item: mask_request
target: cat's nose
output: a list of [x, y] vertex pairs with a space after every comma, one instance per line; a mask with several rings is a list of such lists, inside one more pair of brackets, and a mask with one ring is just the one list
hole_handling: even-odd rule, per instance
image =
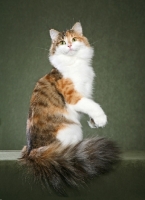
[[72, 44], [68, 44], [68, 47], [71, 48]]

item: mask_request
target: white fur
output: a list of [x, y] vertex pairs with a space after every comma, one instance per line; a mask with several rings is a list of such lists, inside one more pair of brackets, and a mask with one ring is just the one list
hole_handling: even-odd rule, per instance
[[75, 89], [81, 94], [86, 97], [87, 97], [91, 98], [92, 94], [92, 87], [93, 81], [95, 74], [92, 67], [91, 66], [91, 60], [93, 56], [93, 48], [89, 47], [88, 47], [84, 44], [80, 42], [77, 41], [73, 43], [72, 48], [74, 50], [69, 50], [69, 47], [67, 47], [67, 42], [66, 45], [60, 45], [57, 49], [54, 55], [53, 55], [49, 57], [50, 61], [54, 67], [55, 67], [62, 73], [64, 78], [69, 78], [73, 81]]
[[98, 104], [92, 100], [84, 97], [79, 101], [78, 102], [78, 103], [74, 105], [74, 109], [78, 112], [82, 112], [89, 115], [94, 121], [94, 122], [97, 128], [98, 127], [102, 127], [106, 125], [107, 121], [107, 117], [102, 109], [99, 104]]
[[[91, 62], [93, 55], [93, 48], [85, 45], [83, 42], [78, 41], [72, 42], [72, 45], [70, 49], [69, 44], [66, 37], [65, 39], [64, 39], [66, 43], [65, 45], [59, 45], [56, 50], [54, 54], [49, 57], [49, 59], [53, 66], [59, 70], [62, 74], [64, 78], [68, 78], [71, 79], [74, 84], [75, 89], [84, 97], [75, 105], [67, 105], [66, 104], [68, 113], [64, 116], [72, 120], [77, 124], [71, 125], [70, 124], [67, 128], [60, 130], [58, 134], [57, 133], [57, 138], [65, 145], [74, 143], [78, 142], [83, 139], [82, 138], [82, 134], [81, 127], [79, 120], [80, 120], [79, 113], [80, 112], [87, 114], [94, 120], [96, 128], [97, 127], [104, 127], [107, 122], [107, 118], [104, 112], [100, 106], [100, 105], [96, 103], [92, 100], [92, 96], [93, 82], [95, 75], [93, 68], [91, 66]], [[77, 26], [74, 28], [79, 28], [81, 27]], [[94, 126], [89, 125], [92, 127]]]
[[67, 111], [68, 112], [64, 114], [65, 117], [70, 120], [76, 123], [77, 124], [81, 125], [80, 122], [80, 113], [79, 113], [74, 109], [74, 105], [71, 105], [66, 103]]
[[57, 139], [61, 141], [63, 145], [67, 145], [76, 144], [83, 139], [83, 136], [81, 126], [77, 124], [73, 124], [69, 125], [65, 128], [59, 131], [57, 135]]

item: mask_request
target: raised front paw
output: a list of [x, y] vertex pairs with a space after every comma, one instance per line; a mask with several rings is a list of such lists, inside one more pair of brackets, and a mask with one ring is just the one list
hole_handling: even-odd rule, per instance
[[107, 123], [107, 116], [104, 114], [103, 114], [99, 116], [92, 119], [91, 117], [90, 121], [88, 121], [89, 126], [92, 128], [104, 127]]
[[104, 127], [107, 123], [107, 116], [104, 114], [103, 114], [99, 116], [94, 118], [95, 119], [93, 119], [96, 126], [97, 127]]

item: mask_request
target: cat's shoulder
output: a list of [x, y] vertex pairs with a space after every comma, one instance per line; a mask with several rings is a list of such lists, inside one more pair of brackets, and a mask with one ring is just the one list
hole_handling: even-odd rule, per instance
[[38, 80], [37, 85], [43, 85], [41, 86], [48, 84], [56, 82], [64, 77], [62, 75], [56, 68], [52, 68], [52, 71], [51, 69], [50, 73], [47, 74]]

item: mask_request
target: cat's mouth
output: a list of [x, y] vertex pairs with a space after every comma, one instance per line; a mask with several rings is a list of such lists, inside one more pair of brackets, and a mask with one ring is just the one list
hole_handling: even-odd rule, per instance
[[67, 50], [69, 51], [67, 52], [73, 52], [71, 51], [76, 52], [77, 50], [79, 49], [77, 49], [72, 46], [70, 48], [69, 46]]
[[78, 50], [72, 47], [68, 47], [64, 49], [63, 49], [62, 53], [66, 55], [75, 55], [76, 54]]
[[74, 55], [76, 52], [77, 51], [71, 48], [69, 48], [67, 52], [68, 55]]

